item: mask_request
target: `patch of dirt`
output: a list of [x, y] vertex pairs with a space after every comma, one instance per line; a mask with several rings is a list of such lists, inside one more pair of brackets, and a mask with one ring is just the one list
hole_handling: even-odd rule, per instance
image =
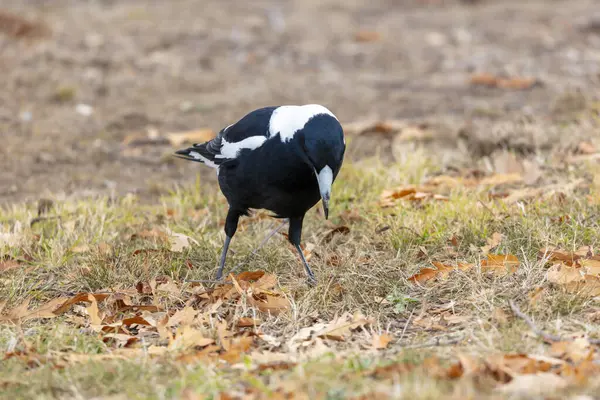
[[[205, 0], [140, 1], [4, 0], [0, 8], [0, 21], [10, 21], [0, 32], [0, 72], [4, 89], [0, 93], [0, 204], [37, 199], [48, 194], [81, 195], [136, 192], [147, 200], [178, 183], [192, 183], [200, 171], [206, 185], [214, 185], [214, 171], [196, 164], [168, 158], [171, 148], [143, 148], [133, 157], [123, 152], [121, 143], [127, 135], [152, 129], [164, 132], [203, 128], [221, 129], [254, 108], [275, 104], [323, 103], [345, 122], [374, 118], [445, 122], [449, 126], [445, 149], [454, 149], [458, 140], [465, 140], [468, 154], [479, 156], [488, 154], [497, 146], [533, 149], [590, 136], [594, 129], [561, 129], [563, 118], [586, 108], [600, 92], [600, 32], [597, 28], [597, 2], [590, 0], [554, 1], [470, 1], [414, 0], [373, 2], [330, 0], [264, 0], [249, 2]], [[473, 73], [535, 78], [538, 84], [524, 90], [473, 85], [469, 81]], [[389, 147], [387, 138], [356, 140], [348, 153], [355, 159]]]

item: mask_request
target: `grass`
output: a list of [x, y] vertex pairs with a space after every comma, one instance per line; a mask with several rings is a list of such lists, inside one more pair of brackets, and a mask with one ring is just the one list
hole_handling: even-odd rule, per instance
[[[597, 248], [600, 237], [597, 216], [600, 210], [594, 179], [599, 171], [595, 165], [571, 166], [545, 178], [567, 183], [581, 176], [589, 183], [584, 188], [515, 205], [489, 199], [488, 188], [453, 187], [449, 192], [449, 201], [400, 202], [393, 208], [382, 208], [378, 203], [381, 191], [400, 185], [422, 183], [441, 169], [423, 151], [398, 164], [384, 166], [372, 160], [346, 164], [334, 188], [330, 221], [325, 222], [316, 206], [307, 216], [303, 241], [312, 247], [312, 265], [320, 283], [316, 288], [307, 287], [301, 265], [282, 236], [276, 236], [243, 266], [240, 270], [263, 270], [277, 275], [281, 289], [291, 298], [291, 309], [276, 317], [261, 315], [261, 330], [284, 342], [278, 351], [263, 347], [242, 357], [238, 364], [185, 362], [169, 352], [157, 358], [141, 353], [124, 357], [95, 331], [73, 322], [86, 316], [70, 314], [47, 320], [40, 319], [0, 325], [0, 349], [10, 352], [21, 351], [28, 356], [7, 358], [0, 365], [1, 398], [218, 398], [225, 393], [231, 396], [322, 398], [420, 398], [479, 398], [504, 396], [496, 390], [497, 384], [475, 379], [438, 379], [428, 366], [435, 358], [434, 369], [451, 364], [460, 353], [483, 357], [498, 353], [546, 353], [548, 346], [531, 334], [523, 321], [513, 318], [507, 302], [513, 298], [539, 327], [556, 334], [600, 337], [600, 331], [594, 319], [600, 308], [596, 299], [569, 292], [545, 280], [545, 261], [538, 258], [539, 249], [555, 245], [572, 251], [582, 246]], [[217, 190], [198, 179], [195, 186], [177, 189], [155, 204], [145, 205], [132, 195], [114, 199], [98, 198], [57, 202], [44, 218], [30, 226], [38, 210], [22, 203], [0, 211], [0, 228], [7, 243], [0, 248], [0, 260], [21, 260], [19, 266], [1, 273], [0, 298], [8, 311], [29, 299], [36, 304], [81, 292], [120, 291], [165, 275], [185, 288], [189, 279], [212, 279], [224, 235], [221, 231], [227, 206]], [[479, 264], [484, 257], [481, 248], [495, 231], [505, 236], [493, 253], [516, 255], [522, 263], [515, 274], [491, 276], [476, 269], [451, 274], [449, 278], [421, 286], [412, 284], [407, 278], [436, 261], [452, 264], [463, 262]], [[370, 325], [345, 342], [322, 341], [325, 347], [302, 354], [286, 354], [285, 344], [299, 329], [358, 310], [372, 319]], [[259, 215], [242, 224], [234, 239], [227, 269], [247, 259], [274, 222]], [[163, 241], [132, 235], [157, 228], [166, 229], [193, 237], [198, 243], [180, 252], [172, 252]], [[598, 374], [579, 385], [571, 385], [560, 395], [594, 393], [600, 388]], [[383, 350], [371, 350], [369, 337], [387, 332], [394, 340]], [[277, 354], [294, 362], [286, 367], [259, 369], [260, 362], [270, 362]], [[159, 300], [169, 309], [181, 309], [187, 299], [167, 295]], [[332, 228], [342, 225], [350, 228], [349, 234], [330, 234]], [[238, 315], [258, 315], [246, 306], [234, 309]], [[69, 359], [68, 354], [89, 355], [89, 359]], [[411, 364], [416, 368], [405, 372], [400, 366]], [[536, 302], [528, 300], [537, 293]]]

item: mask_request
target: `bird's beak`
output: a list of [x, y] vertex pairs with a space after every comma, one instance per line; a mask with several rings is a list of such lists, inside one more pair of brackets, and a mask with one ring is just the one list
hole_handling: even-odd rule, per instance
[[324, 214], [326, 219], [328, 219], [329, 207], [329, 201], [331, 193], [331, 188], [333, 180], [333, 174], [331, 169], [329, 166], [325, 166], [320, 172], [315, 171], [317, 176], [318, 184], [323, 205]]

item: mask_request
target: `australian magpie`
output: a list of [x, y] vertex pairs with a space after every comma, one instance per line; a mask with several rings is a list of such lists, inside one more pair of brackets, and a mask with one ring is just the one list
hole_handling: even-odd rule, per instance
[[321, 199], [325, 217], [328, 218], [331, 186], [341, 168], [345, 151], [345, 141], [342, 127], [333, 113], [323, 106], [315, 104], [298, 106], [292, 105], [260, 108], [247, 114], [237, 122], [221, 130], [213, 140], [175, 152], [176, 156], [189, 160], [203, 163], [217, 170], [219, 185], [229, 204], [229, 208], [224, 227], [226, 235], [216, 279], [221, 279], [230, 242], [236, 231], [240, 216], [247, 215], [250, 209], [265, 209], [273, 212], [275, 217], [289, 219], [289, 240], [298, 251], [310, 282], [315, 283], [316, 279], [307, 262], [300, 247], [303, 220], [306, 212]]

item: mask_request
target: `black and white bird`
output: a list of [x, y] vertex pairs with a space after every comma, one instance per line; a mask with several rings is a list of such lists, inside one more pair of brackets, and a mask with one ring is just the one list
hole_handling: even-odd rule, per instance
[[289, 219], [289, 240], [297, 249], [311, 283], [317, 282], [303, 254], [300, 244], [305, 213], [321, 199], [326, 220], [328, 216], [332, 185], [341, 168], [345, 151], [345, 141], [342, 127], [333, 113], [323, 106], [315, 104], [299, 106], [291, 105], [261, 108], [251, 112], [235, 123], [221, 130], [213, 140], [175, 152], [176, 156], [189, 160], [203, 163], [217, 170], [219, 185], [229, 204], [229, 208], [224, 228], [226, 235], [216, 279], [221, 279], [230, 242], [236, 231], [240, 216], [248, 215], [250, 209], [265, 209], [273, 212], [276, 217]]

